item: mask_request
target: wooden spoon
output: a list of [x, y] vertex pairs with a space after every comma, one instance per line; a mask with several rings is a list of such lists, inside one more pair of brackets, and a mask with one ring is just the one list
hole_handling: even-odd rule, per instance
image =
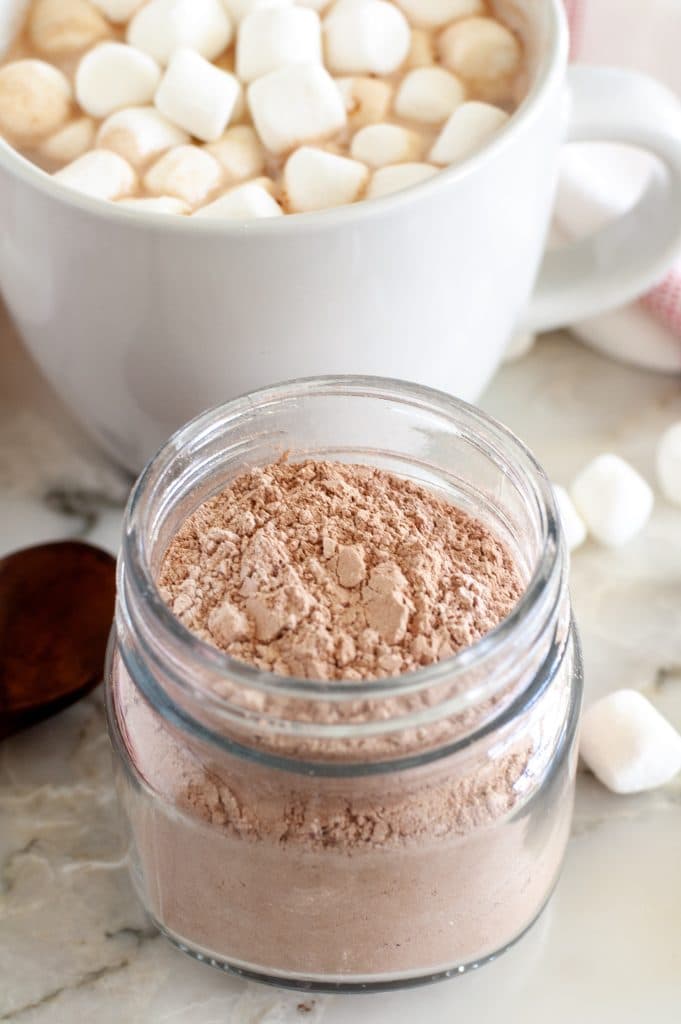
[[0, 561], [0, 739], [38, 722], [66, 707], [94, 688], [101, 681], [108, 637], [114, 614], [115, 588], [115, 560], [105, 551], [81, 542], [66, 541], [27, 548], [13, 553]]

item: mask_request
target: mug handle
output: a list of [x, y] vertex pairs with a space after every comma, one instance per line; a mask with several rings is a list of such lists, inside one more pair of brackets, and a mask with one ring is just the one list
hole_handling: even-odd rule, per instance
[[661, 281], [681, 249], [681, 108], [675, 96], [665, 86], [645, 74], [618, 69], [577, 66], [569, 69], [568, 82], [572, 105], [567, 142], [610, 142], [627, 144], [650, 151], [663, 165], [632, 209], [587, 238], [545, 255], [529, 309], [518, 330], [537, 332], [567, 326], [628, 302]]

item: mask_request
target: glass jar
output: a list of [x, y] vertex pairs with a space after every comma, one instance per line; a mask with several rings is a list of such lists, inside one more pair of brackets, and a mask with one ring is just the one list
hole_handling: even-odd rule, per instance
[[[576, 731], [582, 691], [580, 660], [566, 581], [567, 558], [550, 484], [530, 453], [512, 434], [480, 411], [445, 395], [396, 381], [341, 376], [286, 383], [231, 402], [196, 419], [177, 433], [150, 463], [135, 487], [128, 507], [119, 570], [117, 611], [108, 664], [108, 708], [119, 790], [130, 833], [132, 874], [140, 898], [160, 929], [181, 949], [216, 966], [279, 984], [326, 990], [386, 988], [454, 975], [493, 958], [520, 937], [539, 915], [556, 883], [570, 827], [576, 762]], [[417, 481], [484, 521], [509, 547], [528, 586], [511, 615], [482, 640], [445, 661], [406, 675], [378, 681], [318, 682], [274, 676], [234, 660], [187, 632], [161, 599], [154, 583], [168, 543], [186, 516], [245, 469], [277, 461], [285, 452], [290, 460], [314, 458], [371, 464]]]

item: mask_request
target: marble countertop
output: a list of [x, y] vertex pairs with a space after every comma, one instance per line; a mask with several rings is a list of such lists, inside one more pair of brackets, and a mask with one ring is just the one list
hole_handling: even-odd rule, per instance
[[[81, 1019], [104, 1024], [319, 1024], [406, 1024], [418, 1018], [432, 1024], [469, 1021], [475, 1024], [565, 1024], [577, 1020], [590, 1024], [675, 1024], [681, 1017], [681, 779], [663, 790], [640, 797], [616, 797], [605, 792], [586, 774], [580, 775], [572, 836], [561, 882], [549, 908], [533, 931], [506, 956], [478, 972], [426, 989], [380, 996], [304, 998], [230, 978], [181, 956], [150, 928], [129, 885], [117, 829], [116, 808], [100, 692], [51, 721], [0, 744], [0, 1020], [24, 1024], [70, 1024]], [[664, 425], [681, 417], [680, 379], [649, 375], [604, 360], [563, 335], [544, 338], [530, 356], [503, 369], [482, 403], [533, 447], [553, 478], [566, 483], [590, 456], [607, 449], [625, 455], [651, 480], [655, 441]], [[39, 378], [0, 309], [0, 555], [25, 544], [65, 537], [84, 537], [115, 552], [128, 480], [99, 455]], [[589, 544], [575, 555], [572, 568], [573, 597], [585, 651], [587, 701], [621, 685], [640, 688], [681, 728], [681, 512], [659, 500], [650, 527], [619, 554]]]

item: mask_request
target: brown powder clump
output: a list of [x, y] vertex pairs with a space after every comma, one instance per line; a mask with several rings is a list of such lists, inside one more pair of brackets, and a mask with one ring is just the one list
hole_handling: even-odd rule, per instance
[[169, 545], [158, 581], [163, 598], [186, 627], [235, 658], [280, 675], [322, 680], [372, 679], [393, 676], [437, 662], [480, 639], [509, 614], [524, 589], [517, 566], [503, 543], [482, 523], [418, 484], [373, 467], [320, 461], [281, 462], [245, 473], [188, 517]]

